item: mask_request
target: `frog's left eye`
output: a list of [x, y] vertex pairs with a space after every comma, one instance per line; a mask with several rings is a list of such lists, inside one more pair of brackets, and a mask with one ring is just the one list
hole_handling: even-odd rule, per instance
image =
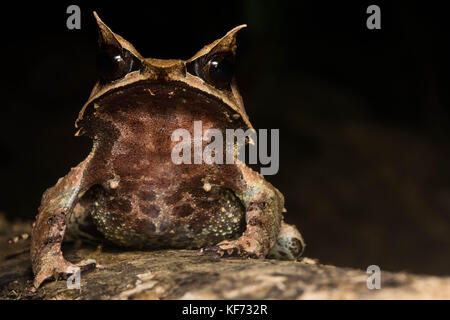
[[188, 72], [192, 74], [200, 77], [207, 82], [212, 85], [219, 89], [225, 89], [230, 87], [231, 82], [234, 75], [234, 56], [230, 54], [224, 53], [214, 54], [212, 57], [202, 57], [188, 64], [187, 67]]
[[229, 86], [232, 80], [234, 73], [234, 62], [231, 55], [220, 55], [218, 56], [214, 56], [208, 63], [206, 67], [207, 77], [214, 86], [218, 88], [225, 88]]
[[97, 62], [100, 79], [104, 82], [109, 82], [120, 79], [129, 73], [140, 69], [141, 65], [140, 61], [132, 54], [128, 50], [120, 48], [113, 46], [107, 46], [100, 48], [97, 57]]

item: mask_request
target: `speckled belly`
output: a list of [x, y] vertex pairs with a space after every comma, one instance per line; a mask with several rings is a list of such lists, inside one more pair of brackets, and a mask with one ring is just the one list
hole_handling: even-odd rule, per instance
[[[163, 247], [182, 248], [198, 248], [216, 244], [225, 239], [233, 239], [239, 237], [245, 229], [245, 216], [244, 209], [240, 201], [231, 190], [220, 186], [211, 186], [210, 191], [199, 187], [188, 191], [182, 185], [172, 184], [163, 187], [150, 184], [136, 186], [123, 180], [118, 189], [99, 187], [91, 192], [94, 203], [91, 215], [98, 230], [104, 235], [106, 239], [117, 245], [128, 247], [146, 248], [159, 248]], [[140, 191], [126, 193], [127, 189]]]

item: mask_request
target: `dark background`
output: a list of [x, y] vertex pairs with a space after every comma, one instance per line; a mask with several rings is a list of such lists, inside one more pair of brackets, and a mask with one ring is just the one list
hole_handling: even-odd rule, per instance
[[[248, 28], [240, 32], [238, 40], [239, 58], [237, 77], [248, 114], [255, 128], [279, 128], [281, 137], [279, 174], [267, 178], [285, 194], [287, 211], [286, 220], [297, 225], [308, 243], [307, 256], [320, 259], [323, 263], [363, 268], [375, 263], [383, 270], [403, 270], [432, 274], [450, 274], [450, 175], [449, 152], [450, 120], [448, 45], [450, 28], [445, 7], [427, 2], [314, 2], [246, 1], [140, 2], [127, 0], [93, 5], [78, 1], [55, 4], [16, 4], [2, 11], [1, 22], [2, 100], [0, 111], [0, 210], [10, 219], [31, 219], [36, 215], [42, 193], [89, 154], [91, 143], [87, 138], [75, 138], [73, 123], [96, 81], [95, 48], [97, 35], [92, 10], [96, 10], [112, 30], [128, 39], [144, 56], [159, 58], [188, 58], [204, 45], [220, 37], [237, 24], [248, 23]], [[382, 30], [366, 29], [366, 7], [377, 3], [381, 8]], [[66, 9], [69, 4], [78, 4], [82, 11], [82, 30], [68, 30]]]

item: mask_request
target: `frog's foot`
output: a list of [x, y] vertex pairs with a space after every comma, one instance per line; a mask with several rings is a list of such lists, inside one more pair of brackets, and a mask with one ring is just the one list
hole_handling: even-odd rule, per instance
[[34, 287], [37, 288], [45, 281], [51, 279], [65, 279], [78, 271], [82, 272], [94, 269], [96, 268], [96, 261], [92, 259], [85, 260], [77, 264], [73, 264], [64, 259], [62, 256], [48, 257], [45, 262], [41, 266], [41, 268], [36, 274], [34, 282]]
[[275, 245], [271, 249], [267, 257], [270, 258], [284, 260], [295, 260], [302, 255], [306, 246], [302, 236], [296, 227], [282, 222], [279, 234]]
[[76, 265], [72, 264], [64, 259], [61, 254], [61, 256], [49, 256], [45, 259], [42, 262], [39, 266], [39, 268], [35, 274], [34, 285], [35, 288], [38, 288], [43, 282], [52, 278], [57, 279], [61, 277], [66, 277], [72, 274], [76, 271], [78, 267]]
[[219, 257], [236, 256], [254, 258], [265, 258], [263, 247], [259, 244], [257, 240], [244, 236], [243, 236], [238, 239], [234, 240], [225, 240], [217, 244], [217, 245], [200, 249], [200, 254], [209, 254], [214, 255]]

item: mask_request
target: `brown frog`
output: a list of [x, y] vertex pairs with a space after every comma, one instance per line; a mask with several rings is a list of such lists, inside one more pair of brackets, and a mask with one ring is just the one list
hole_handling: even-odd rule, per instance
[[235, 164], [176, 164], [172, 161], [171, 152], [176, 142], [172, 141], [171, 132], [183, 127], [192, 133], [193, 121], [202, 121], [203, 129], [213, 128], [221, 130], [241, 128], [245, 130], [252, 128], [247, 115], [232, 72], [236, 51], [236, 33], [246, 25], [236, 27], [223, 37], [206, 46], [188, 60], [166, 60], [145, 58], [127, 41], [110, 30], [94, 12], [99, 28], [99, 79], [76, 121], [77, 135], [85, 134], [93, 139], [93, 148], [88, 157], [44, 193], [32, 234], [31, 256], [35, 287], [39, 287], [44, 280], [73, 273], [74, 265], [64, 259], [61, 249], [62, 241], [78, 237], [95, 241], [100, 239], [119, 246], [139, 248], [200, 248], [201, 253], [222, 256], [236, 255], [245, 257], [295, 259], [302, 254], [305, 245], [298, 229], [283, 222], [284, 196], [258, 173], [236, 159]]

